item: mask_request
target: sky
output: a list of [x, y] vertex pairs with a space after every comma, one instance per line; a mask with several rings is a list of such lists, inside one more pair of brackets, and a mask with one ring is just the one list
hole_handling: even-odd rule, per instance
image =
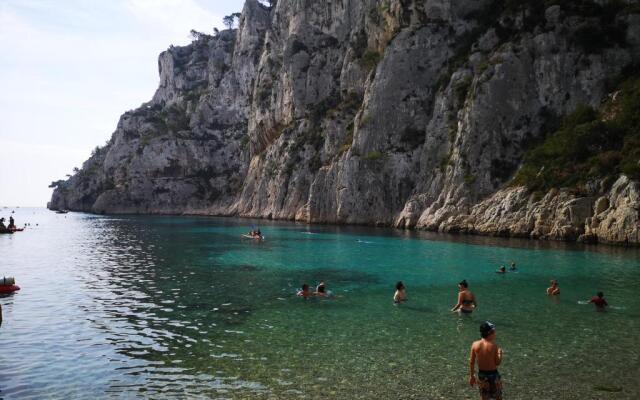
[[159, 53], [172, 45], [184, 45], [191, 42], [189, 35], [191, 28], [210, 34], [214, 27], [223, 29], [222, 16], [241, 11], [245, 0], [0, 0], [0, 206], [45, 206], [53, 191], [47, 185], [72, 173], [73, 167], [80, 167], [97, 145], [104, 145], [115, 129], [120, 115], [151, 99], [159, 82], [157, 60]]

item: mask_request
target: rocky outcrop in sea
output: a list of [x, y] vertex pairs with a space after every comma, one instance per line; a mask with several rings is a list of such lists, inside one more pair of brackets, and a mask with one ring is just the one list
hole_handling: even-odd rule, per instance
[[586, 192], [559, 187], [542, 194], [512, 182], [528, 151], [548, 135], [553, 122], [584, 104], [597, 109], [612, 91], [611, 82], [640, 61], [640, 9], [635, 2], [557, 2], [524, 1], [366, 0], [279, 0], [271, 9], [255, 0], [247, 0], [236, 29], [201, 36], [187, 47], [171, 47], [159, 56], [160, 85], [151, 101], [123, 114], [108, 144], [96, 150], [71, 179], [57, 182], [49, 207], [102, 213], [201, 214], [285, 219], [319, 223], [386, 225], [400, 228], [553, 239], [639, 244], [639, 183], [622, 174], [591, 182]]

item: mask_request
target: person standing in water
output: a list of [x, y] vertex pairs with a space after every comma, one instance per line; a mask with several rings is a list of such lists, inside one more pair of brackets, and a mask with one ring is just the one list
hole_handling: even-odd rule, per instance
[[560, 291], [557, 280], [553, 279], [552, 281], [551, 279], [551, 287], [547, 288], [547, 295], [551, 296], [555, 296], [560, 294]]
[[596, 296], [592, 297], [588, 302], [588, 303], [592, 303], [596, 306], [596, 310], [599, 311], [605, 311], [605, 307], [609, 305], [605, 299], [604, 300], [604, 296], [603, 292], [598, 292]]
[[309, 285], [306, 283], [305, 282], [302, 286], [301, 291], [300, 289], [297, 293], [297, 296], [302, 297], [306, 299], [310, 297], [312, 294], [310, 291]]
[[466, 280], [462, 280], [458, 285], [459, 291], [457, 304], [450, 310], [453, 312], [459, 311], [462, 314], [468, 314], [472, 313], [475, 308], [477, 308], [477, 303], [474, 295], [468, 289], [468, 284]]
[[403, 282], [399, 281], [396, 285], [396, 289], [393, 300], [395, 304], [399, 304], [405, 301], [407, 301], [406, 290], [405, 286], [404, 286]]
[[[485, 321], [480, 327], [481, 339], [473, 343], [471, 347], [469, 365], [470, 372], [469, 379], [469, 383], [472, 387], [477, 383], [482, 400], [502, 400], [502, 387], [501, 378], [497, 368], [502, 363], [502, 349], [497, 346], [495, 342], [496, 334], [495, 325], [489, 321]], [[478, 363], [478, 374], [477, 379], [475, 373], [475, 364]]]

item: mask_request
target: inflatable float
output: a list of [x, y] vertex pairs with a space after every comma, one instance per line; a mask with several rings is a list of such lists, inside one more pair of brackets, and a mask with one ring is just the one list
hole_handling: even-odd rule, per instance
[[14, 292], [21, 289], [19, 286], [15, 284], [15, 279], [12, 277], [2, 277], [4, 278], [0, 278], [0, 293], [9, 293]]

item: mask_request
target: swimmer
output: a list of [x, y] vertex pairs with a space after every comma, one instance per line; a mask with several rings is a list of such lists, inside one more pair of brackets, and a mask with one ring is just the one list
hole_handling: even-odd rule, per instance
[[503, 265], [501, 266], [500, 266], [499, 270], [496, 271], [496, 273], [502, 274], [506, 273], [506, 269], [504, 265]]
[[324, 282], [320, 282], [317, 286], [314, 295], [320, 297], [326, 297], [327, 295], [326, 286]]
[[592, 297], [588, 302], [588, 303], [592, 303], [596, 306], [596, 310], [599, 311], [605, 311], [605, 307], [609, 305], [605, 299], [604, 300], [604, 296], [603, 292], [598, 292], [596, 296]]
[[516, 263], [514, 262], [512, 262], [510, 267], [510, 271], [515, 271], [517, 270], [516, 265]]
[[[495, 329], [495, 325], [488, 321], [480, 325], [480, 331], [482, 339], [474, 342], [471, 347], [469, 365], [470, 370], [469, 383], [472, 387], [477, 383], [482, 400], [502, 400], [502, 387], [501, 378], [497, 368], [502, 363], [502, 349], [498, 347], [495, 343], [496, 334]], [[476, 378], [474, 370], [477, 361], [478, 367], [478, 377]]]
[[453, 312], [459, 311], [462, 314], [468, 314], [472, 313], [475, 308], [477, 308], [477, 303], [474, 295], [468, 289], [468, 284], [466, 280], [462, 280], [458, 285], [459, 291], [457, 304], [450, 310]]
[[547, 295], [553, 296], [561, 294], [560, 293], [560, 289], [559, 289], [557, 280], [553, 279], [552, 281], [551, 279], [551, 287], [547, 288]]
[[407, 301], [406, 290], [405, 292], [406, 289], [404, 285], [400, 280], [396, 285], [396, 289], [393, 300], [395, 304], [399, 304], [402, 302]]
[[297, 296], [302, 297], [306, 299], [310, 297], [312, 294], [310, 291], [309, 285], [306, 283], [305, 282], [302, 286], [301, 291], [300, 289], [297, 293]]

